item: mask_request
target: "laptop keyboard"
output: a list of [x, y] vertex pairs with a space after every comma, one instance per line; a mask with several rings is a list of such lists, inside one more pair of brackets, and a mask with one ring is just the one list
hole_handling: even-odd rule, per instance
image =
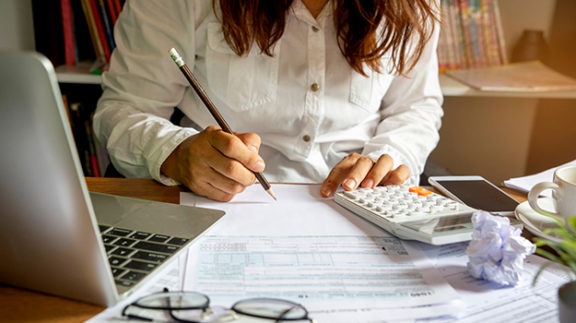
[[116, 283], [128, 287], [132, 286], [142, 279], [153, 270], [159, 266], [185, 245], [190, 239], [176, 237], [109, 226], [99, 225], [99, 227]]

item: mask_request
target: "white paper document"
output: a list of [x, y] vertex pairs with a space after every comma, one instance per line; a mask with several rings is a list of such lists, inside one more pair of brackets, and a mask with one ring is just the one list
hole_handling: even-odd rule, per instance
[[[542, 172], [535, 174], [521, 177], [513, 178], [504, 181], [504, 186], [518, 190], [522, 192], [529, 192], [532, 187], [538, 183], [543, 182], [552, 182], [553, 176], [555, 170], [560, 167], [572, 165], [576, 165], [576, 160], [551, 168]], [[547, 190], [542, 193], [543, 196], [550, 196], [551, 194], [550, 190]]]
[[252, 297], [272, 297], [288, 299], [303, 304], [317, 322], [381, 322], [385, 316], [387, 320], [409, 320], [449, 315], [462, 310], [462, 303], [458, 301], [458, 296], [421, 251], [379, 229], [336, 204], [332, 199], [321, 199], [318, 185], [273, 185], [278, 201], [272, 201], [258, 185], [252, 187], [229, 203], [217, 203], [184, 192], [181, 196], [181, 204], [222, 209], [227, 214], [207, 232], [190, 250], [187, 275], [184, 284], [185, 289], [203, 292], [210, 296], [214, 304], [229, 306], [240, 299]]

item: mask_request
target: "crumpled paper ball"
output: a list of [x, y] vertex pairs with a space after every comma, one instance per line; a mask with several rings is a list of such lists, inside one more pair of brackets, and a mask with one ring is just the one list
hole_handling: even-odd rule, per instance
[[534, 253], [536, 249], [535, 245], [528, 240], [521, 236], [521, 229], [513, 227], [507, 217], [500, 216], [496, 216], [484, 211], [475, 211], [472, 216], [472, 222], [474, 230], [472, 234], [472, 238], [466, 251], [469, 258], [467, 266], [469, 272], [473, 277], [486, 280], [497, 283], [504, 286], [515, 286], [518, 282], [524, 265], [524, 261], [527, 256]]

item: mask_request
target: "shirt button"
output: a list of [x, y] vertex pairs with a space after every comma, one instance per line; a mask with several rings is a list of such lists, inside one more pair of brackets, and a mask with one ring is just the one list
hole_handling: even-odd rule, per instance
[[318, 32], [319, 30], [319, 28], [315, 26], [312, 26], [311, 28], [313, 32]]
[[305, 142], [309, 142], [311, 139], [312, 138], [308, 135], [304, 135], [302, 138], [303, 141]]
[[310, 87], [313, 92], [317, 92], [320, 88], [319, 84], [317, 83], [313, 83]]

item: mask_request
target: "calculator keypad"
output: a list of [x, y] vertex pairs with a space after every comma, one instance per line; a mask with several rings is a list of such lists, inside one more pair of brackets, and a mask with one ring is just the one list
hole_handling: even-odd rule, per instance
[[344, 199], [347, 201], [347, 208], [356, 213], [355, 209], [374, 214], [392, 222], [399, 223], [424, 219], [428, 218], [458, 214], [471, 209], [461, 203], [432, 192], [422, 187], [417, 186], [411, 187], [403, 185], [391, 185], [389, 186], [379, 186], [373, 189], [363, 188], [359, 188], [353, 191], [344, 191], [340, 192], [335, 195], [335, 201], [341, 205]]

